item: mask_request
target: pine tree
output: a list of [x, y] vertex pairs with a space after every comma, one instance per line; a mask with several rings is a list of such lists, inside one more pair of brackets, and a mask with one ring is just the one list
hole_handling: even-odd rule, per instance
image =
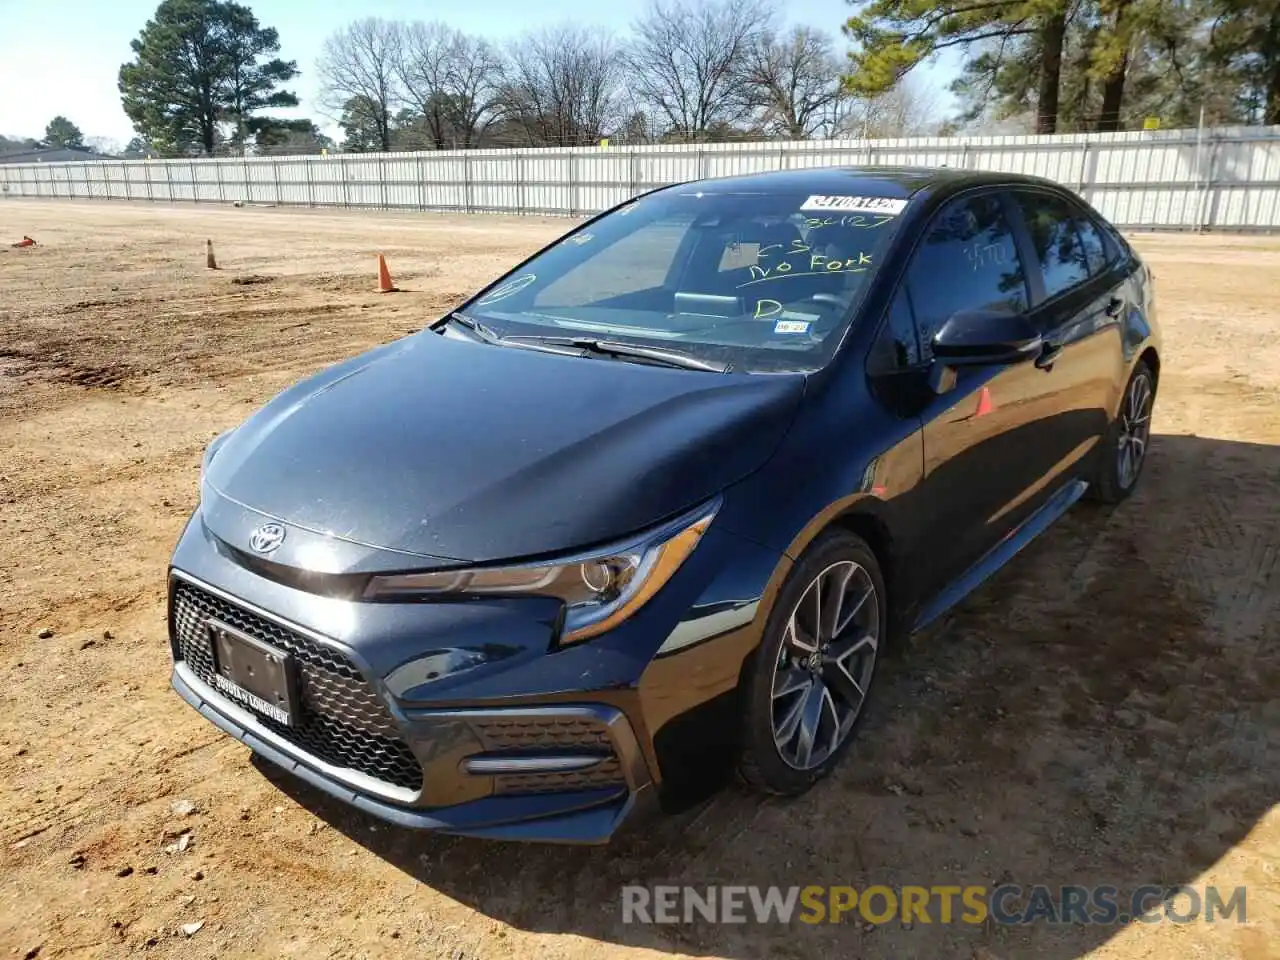
[[[852, 0], [858, 12], [845, 23], [844, 32], [859, 45], [850, 55], [851, 71], [846, 82], [853, 93], [873, 97], [893, 87], [909, 70], [941, 51], [955, 47], [979, 50], [982, 63], [967, 74], [970, 80], [989, 78], [992, 89], [1001, 88], [1006, 98], [1035, 101], [1038, 133], [1052, 133], [1056, 130], [1062, 54], [1070, 16], [1079, 5], [1071, 0]], [[1015, 73], [1003, 74], [1009, 64]]]
[[120, 68], [119, 83], [124, 109], [139, 133], [165, 151], [179, 151], [193, 145], [210, 155], [221, 138], [220, 124], [233, 124], [233, 139], [240, 141], [253, 113], [268, 107], [297, 106], [297, 97], [276, 88], [297, 76], [296, 62], [264, 58], [280, 49], [276, 30], [261, 27], [249, 8], [221, 0], [164, 0], [131, 46], [136, 58]]

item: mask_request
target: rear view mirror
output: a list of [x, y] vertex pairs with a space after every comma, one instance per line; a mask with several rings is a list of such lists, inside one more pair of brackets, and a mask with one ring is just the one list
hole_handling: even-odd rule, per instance
[[1041, 334], [1035, 324], [1023, 314], [989, 310], [970, 310], [953, 313], [933, 337], [933, 354], [936, 360], [949, 366], [966, 366], [1016, 363], [1037, 356], [1042, 350]]
[[674, 305], [676, 314], [732, 319], [741, 316], [744, 311], [743, 302], [740, 297], [682, 292], [676, 292], [674, 296]]

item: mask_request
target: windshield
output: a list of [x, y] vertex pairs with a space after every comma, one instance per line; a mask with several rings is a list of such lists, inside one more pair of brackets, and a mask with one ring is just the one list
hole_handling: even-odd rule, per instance
[[906, 203], [904, 199], [861, 196], [817, 196], [799, 192], [712, 192], [693, 184], [641, 198], [572, 233], [461, 308], [501, 337], [588, 337], [660, 347], [730, 365], [734, 371], [814, 370], [828, 360], [851, 318], [852, 309], [880, 261]]

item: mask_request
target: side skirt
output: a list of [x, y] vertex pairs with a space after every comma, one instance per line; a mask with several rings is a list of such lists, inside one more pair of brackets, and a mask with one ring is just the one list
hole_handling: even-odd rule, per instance
[[1051, 496], [1040, 508], [954, 581], [943, 589], [922, 609], [910, 632], [916, 632], [936, 620], [999, 570], [1022, 549], [1064, 514], [1084, 493], [1089, 485], [1085, 481], [1076, 479], [1066, 484]]

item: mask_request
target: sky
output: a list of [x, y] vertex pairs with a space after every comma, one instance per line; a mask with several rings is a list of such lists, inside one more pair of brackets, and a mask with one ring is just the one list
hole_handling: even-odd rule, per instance
[[[0, 0], [0, 135], [41, 137], [49, 120], [60, 113], [75, 123], [86, 137], [104, 136], [124, 145], [135, 133], [121, 106], [116, 82], [120, 65], [133, 58], [130, 44], [154, 12], [158, 0]], [[250, 5], [261, 24], [279, 30], [282, 58], [296, 60], [302, 73], [290, 86], [302, 99], [299, 109], [277, 112], [281, 116], [310, 117], [332, 133], [335, 124], [320, 111], [314, 65], [325, 37], [351, 20], [372, 16], [398, 20], [441, 19], [465, 31], [500, 39], [537, 27], [562, 22], [597, 24], [622, 34], [643, 11], [647, 0], [538, 0], [487, 0], [482, 4], [431, 4], [416, 0], [365, 0], [353, 5], [318, 4], [311, 0], [240, 0]], [[845, 0], [791, 0], [778, 6], [784, 22], [828, 29], [844, 50], [839, 28], [851, 11]]]

